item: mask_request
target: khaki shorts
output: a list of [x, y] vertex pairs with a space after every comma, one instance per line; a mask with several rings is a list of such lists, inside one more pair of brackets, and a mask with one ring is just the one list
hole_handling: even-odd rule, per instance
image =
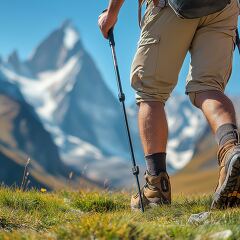
[[235, 45], [237, 22], [239, 12], [239, 8], [237, 0], [232, 0], [230, 4], [223, 10], [217, 13], [202, 18], [194, 19], [184, 19], [178, 18], [170, 7], [166, 7], [162, 9], [156, 7], [151, 3], [148, 7], [141, 23], [142, 29], [137, 51], [132, 64], [131, 73], [131, 86], [136, 90], [136, 100], [137, 104], [143, 101], [160, 101], [165, 103], [177, 83], [179, 73], [188, 50], [191, 55], [191, 60], [189, 72], [186, 85], [186, 93], [211, 90], [218, 90], [223, 92], [231, 74], [233, 53]]

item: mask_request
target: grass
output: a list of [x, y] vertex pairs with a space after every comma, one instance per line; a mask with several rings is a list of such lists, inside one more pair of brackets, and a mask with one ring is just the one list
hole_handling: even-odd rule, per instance
[[90, 192], [86, 191], [74, 192], [62, 191], [50, 193], [42, 193], [37, 190], [33, 190], [25, 192], [15, 189], [0, 187], [0, 239], [61, 239], [65, 240], [74, 239], [174, 239], [210, 239], [211, 234], [230, 229], [234, 234], [228, 239], [240, 239], [240, 209], [238, 208], [219, 211], [214, 211], [210, 216], [205, 223], [194, 225], [188, 224], [188, 219], [191, 214], [207, 211], [211, 200], [209, 196], [193, 197], [175, 196], [171, 206], [165, 206], [149, 209], [143, 214], [140, 212], [130, 212], [129, 205], [130, 194], [126, 193], [100, 192]]

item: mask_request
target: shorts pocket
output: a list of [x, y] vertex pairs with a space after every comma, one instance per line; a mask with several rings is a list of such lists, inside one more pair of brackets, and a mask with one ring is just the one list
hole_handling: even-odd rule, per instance
[[141, 38], [138, 44], [138, 48], [132, 65], [131, 76], [131, 84], [134, 89], [138, 91], [143, 91], [147, 90], [153, 92], [157, 91], [156, 90], [155, 85], [156, 84], [155, 80], [156, 76], [157, 64], [159, 53], [159, 47], [160, 37], [158, 36], [146, 36]]
[[229, 80], [231, 76], [232, 71], [233, 57], [234, 51], [236, 47], [236, 36], [234, 36], [232, 40], [232, 47], [228, 63], [227, 62], [227, 67], [226, 72], [224, 78], [224, 84], [223, 88], [225, 89], [226, 86], [229, 81]]
[[147, 28], [148, 30], [150, 27], [155, 21], [159, 16], [162, 9], [158, 6], [149, 6], [149, 9], [146, 10], [146, 12], [143, 17], [140, 25], [141, 26], [141, 30], [143, 30]]

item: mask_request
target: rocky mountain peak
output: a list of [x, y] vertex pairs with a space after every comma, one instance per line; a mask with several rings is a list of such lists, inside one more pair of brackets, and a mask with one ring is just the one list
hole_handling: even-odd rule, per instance
[[73, 56], [79, 53], [83, 50], [78, 31], [77, 31], [70, 20], [66, 20], [59, 28], [54, 31], [44, 40], [43, 40], [35, 50], [29, 59], [26, 63], [31, 70], [36, 75], [41, 72], [52, 71], [56, 70], [60, 68]]

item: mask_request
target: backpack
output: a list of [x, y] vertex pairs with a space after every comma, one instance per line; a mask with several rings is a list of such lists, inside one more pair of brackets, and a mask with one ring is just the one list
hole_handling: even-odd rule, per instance
[[169, 5], [179, 17], [184, 18], [191, 19], [198, 18], [212, 14], [222, 10], [232, 1], [230, 0], [167, 0]]
[[[232, 1], [230, 0], [165, 0], [166, 4], [167, 4], [173, 9], [177, 16], [184, 18], [191, 19], [198, 18], [212, 14], [222, 10]], [[141, 21], [141, 8], [143, 4], [146, 0], [138, 0], [139, 4], [138, 16], [139, 18], [139, 25]], [[160, 0], [152, 0], [155, 6], [157, 6]]]
[[[172, 8], [177, 15], [178, 16], [182, 18], [186, 18], [190, 19], [202, 17], [211, 14], [215, 13], [224, 9], [227, 5], [227, 4], [231, 3], [231, 0], [165, 0], [168, 5]], [[139, 21], [139, 25], [140, 27], [141, 17], [141, 8], [143, 4], [146, 0], [138, 0], [139, 5], [138, 14]], [[236, 31], [236, 45], [240, 55], [240, 39], [238, 29]], [[152, 0], [155, 6], [157, 6], [160, 0]], [[240, 4], [240, 1], [238, 0], [238, 4]]]

